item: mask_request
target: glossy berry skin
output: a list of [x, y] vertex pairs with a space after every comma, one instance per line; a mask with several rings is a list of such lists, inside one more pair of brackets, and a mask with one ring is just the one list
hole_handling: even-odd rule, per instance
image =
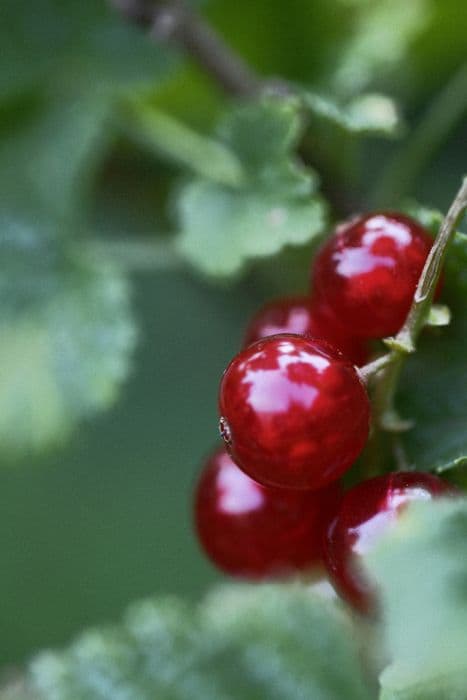
[[336, 320], [330, 309], [323, 303], [305, 296], [298, 296], [274, 300], [265, 305], [255, 314], [247, 328], [244, 344], [245, 347], [256, 341], [275, 334], [286, 333], [305, 335], [318, 339], [323, 339], [341, 351], [344, 356], [357, 366], [361, 366], [367, 362], [369, 355], [367, 343], [363, 340], [355, 338], [346, 333]]
[[340, 226], [318, 254], [313, 265], [313, 290], [329, 304], [343, 326], [356, 335], [368, 338], [379, 338], [396, 334], [406, 319], [419, 278], [433, 241], [425, 229], [412, 219], [401, 214], [380, 212], [360, 217]]
[[324, 544], [324, 556], [326, 567], [336, 590], [356, 608], [363, 613], [375, 612], [377, 605], [377, 593], [364, 569], [363, 556], [373, 548], [379, 539], [395, 523], [407, 504], [414, 501], [424, 501], [441, 496], [451, 495], [455, 493], [452, 487], [437, 477], [426, 473], [408, 472], [395, 472], [365, 481], [357, 485], [345, 494], [336, 517], [327, 531]]
[[319, 489], [334, 481], [350, 467], [361, 451], [367, 439], [369, 424], [369, 401], [364, 387], [354, 366], [337, 352], [321, 341], [290, 334], [282, 334], [267, 338], [251, 345], [238, 354], [228, 366], [221, 381], [219, 399], [221, 419], [221, 433], [235, 462], [253, 479], [267, 485], [296, 489]]
[[310, 567], [321, 561], [324, 531], [335, 514], [341, 497], [341, 488], [337, 483], [317, 492], [301, 492], [262, 486], [251, 479], [236, 466], [223, 447], [211, 455], [200, 477], [195, 496], [195, 522], [199, 540], [206, 553], [216, 566], [231, 575], [253, 579], [284, 576]]

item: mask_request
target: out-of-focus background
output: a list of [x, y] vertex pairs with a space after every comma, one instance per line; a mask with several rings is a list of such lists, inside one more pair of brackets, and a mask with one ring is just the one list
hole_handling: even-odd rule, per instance
[[[0, 1], [0, 300], [0, 624], [2, 631], [0, 665], [19, 662], [39, 647], [62, 644], [82, 627], [117, 617], [129, 601], [155, 591], [197, 597], [218, 575], [200, 555], [191, 530], [191, 488], [200, 463], [217, 439], [216, 390], [220, 373], [239, 345], [246, 319], [264, 298], [281, 290], [296, 291], [306, 282], [306, 269], [293, 253], [247, 266], [241, 278], [213, 282], [176, 255], [170, 245], [176, 231], [176, 196], [187, 177], [186, 154], [174, 155], [173, 143], [183, 143], [184, 128], [205, 136], [230, 105], [229, 98], [182, 50], [149, 41], [144, 32], [99, 0], [84, 3], [79, 0]], [[467, 13], [459, 0], [218, 0], [196, 3], [196, 9], [260, 75], [282, 77], [343, 104], [360, 94], [385, 94], [387, 101], [372, 102], [376, 110], [398, 109], [404, 123], [392, 137], [345, 137], [345, 153], [351, 152], [350, 166], [342, 168], [341, 132], [326, 131], [327, 151], [309, 135], [309, 162], [322, 177], [324, 194], [340, 191], [330, 205], [335, 219], [358, 206], [394, 205], [401, 196], [444, 210], [452, 197], [466, 163]], [[155, 133], [145, 131], [130, 114], [141, 93], [157, 112]], [[115, 265], [98, 290], [101, 259]], [[63, 247], [73, 252], [73, 263], [58, 256]], [[73, 405], [62, 403], [61, 392], [73, 392]], [[83, 278], [90, 279], [85, 303], [81, 298]], [[54, 377], [50, 375], [48, 353], [54, 354]], [[43, 296], [49, 305], [47, 314], [40, 305]], [[85, 247], [91, 266], [81, 260]]]

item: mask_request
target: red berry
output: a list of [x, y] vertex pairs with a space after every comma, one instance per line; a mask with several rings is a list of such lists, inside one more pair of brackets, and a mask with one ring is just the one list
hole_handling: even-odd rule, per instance
[[379, 539], [397, 519], [406, 505], [412, 501], [429, 500], [435, 497], [453, 493], [453, 488], [437, 477], [426, 473], [408, 472], [397, 472], [371, 479], [360, 483], [344, 495], [340, 508], [325, 537], [325, 561], [330, 577], [339, 593], [361, 612], [371, 612], [375, 609], [377, 598], [375, 589], [364, 570], [363, 556], [371, 550]]
[[221, 381], [219, 403], [223, 436], [235, 462], [251, 477], [263, 484], [293, 489], [318, 489], [335, 480], [349, 468], [361, 451], [367, 439], [369, 424], [369, 401], [364, 387], [354, 366], [324, 342], [297, 335], [283, 334], [270, 337], [253, 344], [238, 354], [228, 366]]
[[247, 328], [244, 345], [247, 346], [252, 343], [269, 336], [282, 333], [290, 333], [310, 336], [317, 339], [323, 339], [341, 351], [344, 356], [360, 367], [368, 360], [368, 348], [365, 341], [351, 337], [346, 333], [335, 319], [331, 311], [322, 303], [305, 296], [298, 296], [275, 300], [263, 306], [252, 319]]
[[316, 256], [313, 271], [313, 288], [332, 308], [340, 323], [355, 335], [371, 338], [383, 337], [397, 333], [403, 324], [410, 308], [416, 285], [433, 242], [426, 230], [409, 217], [394, 213], [375, 213], [352, 220], [339, 228]]
[[307, 492], [265, 487], [252, 480], [237, 467], [223, 447], [211, 455], [201, 475], [196, 492], [195, 505], [195, 520], [199, 539], [206, 553], [219, 568], [233, 575], [251, 578], [258, 578], [283, 575], [307, 568], [321, 560], [324, 531], [336, 512], [341, 495], [340, 485], [336, 484], [317, 492]]

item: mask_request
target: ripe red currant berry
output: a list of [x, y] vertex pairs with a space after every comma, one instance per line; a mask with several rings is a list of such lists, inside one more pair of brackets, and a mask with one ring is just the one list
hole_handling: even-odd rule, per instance
[[341, 351], [344, 356], [357, 366], [361, 366], [367, 362], [369, 354], [366, 341], [354, 338], [347, 334], [336, 321], [331, 311], [323, 304], [314, 299], [304, 296], [298, 296], [274, 300], [263, 306], [252, 319], [247, 328], [245, 336], [244, 347], [252, 343], [269, 336], [282, 333], [290, 333], [310, 336], [317, 339], [323, 339]]
[[313, 290], [331, 306], [342, 325], [354, 334], [369, 338], [378, 338], [395, 334], [401, 328], [409, 311], [416, 286], [433, 241], [425, 229], [409, 217], [395, 213], [375, 213], [355, 219], [340, 227], [319, 252], [313, 265]]
[[324, 531], [335, 515], [341, 495], [341, 488], [337, 483], [317, 492], [289, 490], [262, 486], [245, 475], [235, 464], [222, 447], [212, 455], [200, 476], [195, 497], [195, 520], [198, 537], [204, 550], [217, 567], [232, 575], [250, 578], [279, 577], [305, 569], [321, 561]]
[[367, 439], [369, 424], [369, 402], [366, 392], [355, 367], [339, 353], [323, 342], [297, 335], [282, 334], [266, 338], [251, 345], [238, 354], [228, 366], [221, 381], [219, 403], [223, 433], [228, 435], [227, 447], [236, 463], [253, 479], [267, 485], [298, 489], [319, 489], [335, 480], [349, 468], [361, 451]]
[[452, 487], [437, 477], [426, 473], [408, 472], [397, 472], [371, 479], [360, 483], [345, 494], [337, 515], [327, 531], [324, 544], [324, 556], [326, 567], [336, 590], [356, 608], [364, 613], [375, 612], [377, 605], [377, 593], [364, 568], [363, 557], [374, 547], [378, 540], [396, 521], [404, 507], [412, 501], [429, 500], [436, 497], [455, 493]]

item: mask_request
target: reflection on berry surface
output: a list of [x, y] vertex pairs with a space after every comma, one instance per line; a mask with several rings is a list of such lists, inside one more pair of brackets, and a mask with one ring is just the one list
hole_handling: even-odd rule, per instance
[[269, 336], [284, 333], [307, 335], [317, 339], [323, 339], [341, 351], [346, 358], [356, 365], [361, 366], [367, 361], [369, 356], [368, 347], [364, 340], [355, 338], [343, 330], [329, 308], [323, 302], [304, 296], [294, 296], [275, 300], [263, 306], [255, 315], [248, 326], [245, 336], [245, 346]]
[[236, 356], [227, 368], [221, 381], [219, 403], [224, 431], [227, 425], [230, 441], [228, 447], [236, 463], [251, 477], [262, 483], [274, 486], [302, 489], [318, 489], [336, 479], [350, 467], [361, 451], [367, 439], [369, 424], [369, 404], [367, 395], [356, 369], [338, 353], [323, 342], [295, 335], [282, 334], [270, 337], [251, 345]]
[[435, 497], [454, 494], [452, 487], [437, 477], [427, 473], [407, 472], [395, 472], [362, 482], [345, 494], [337, 515], [330, 527], [325, 539], [325, 562], [332, 581], [339, 593], [358, 609], [363, 612], [371, 612], [376, 606], [376, 594], [372, 583], [364, 571], [362, 559], [397, 520], [404, 507], [414, 501], [430, 500]]
[[341, 226], [318, 253], [313, 266], [313, 290], [331, 306], [342, 325], [354, 333], [369, 338], [377, 338], [395, 334], [402, 326], [408, 313], [419, 278], [433, 241], [425, 229], [409, 217], [394, 213], [375, 213], [352, 220]]
[[222, 447], [214, 453], [208, 461], [201, 475], [197, 489], [195, 503], [195, 518], [199, 539], [206, 553], [219, 568], [233, 575], [251, 578], [259, 578], [284, 575], [307, 568], [321, 561], [324, 530], [336, 513], [341, 494], [340, 486], [336, 483], [318, 492], [306, 492], [265, 487], [252, 480], [237, 467]]

